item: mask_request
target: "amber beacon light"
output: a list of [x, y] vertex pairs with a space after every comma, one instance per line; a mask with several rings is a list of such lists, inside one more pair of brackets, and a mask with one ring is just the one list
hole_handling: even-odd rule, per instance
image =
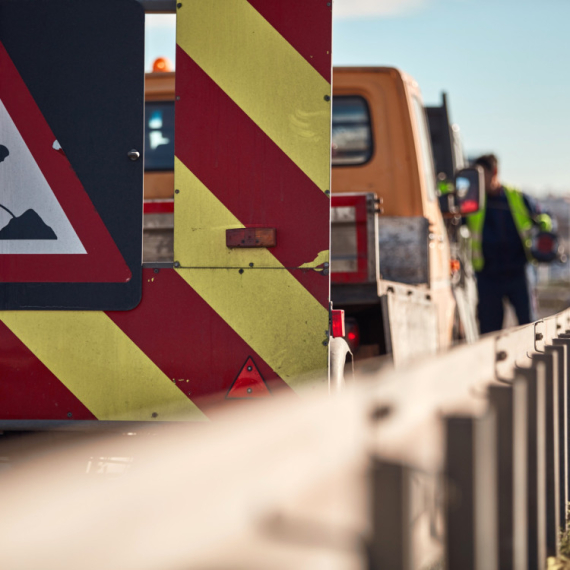
[[173, 71], [173, 66], [171, 62], [168, 58], [163, 57], [159, 57], [154, 60], [152, 68], [152, 72], [169, 72]]

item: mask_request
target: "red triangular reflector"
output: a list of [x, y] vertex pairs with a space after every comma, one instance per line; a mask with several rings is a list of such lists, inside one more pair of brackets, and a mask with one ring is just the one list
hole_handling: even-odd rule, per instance
[[250, 399], [270, 396], [271, 394], [268, 387], [251, 357], [249, 357], [231, 386], [226, 396], [227, 399]]

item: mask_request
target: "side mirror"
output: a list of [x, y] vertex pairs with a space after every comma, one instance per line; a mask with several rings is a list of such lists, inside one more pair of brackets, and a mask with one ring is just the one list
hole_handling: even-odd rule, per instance
[[484, 178], [483, 169], [479, 166], [475, 166], [462, 169], [457, 172], [455, 176], [455, 200], [458, 213], [465, 215], [474, 214], [483, 208], [484, 200]]

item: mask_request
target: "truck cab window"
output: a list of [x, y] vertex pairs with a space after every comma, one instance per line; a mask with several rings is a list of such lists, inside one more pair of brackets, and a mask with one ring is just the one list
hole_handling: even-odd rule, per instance
[[370, 160], [372, 153], [372, 140], [370, 116], [368, 106], [364, 98], [356, 96], [336, 96], [333, 98], [332, 117], [332, 166], [349, 165], [362, 165]]
[[147, 102], [145, 108], [145, 171], [174, 170], [174, 102], [170, 101], [165, 102]]
[[436, 190], [435, 186], [436, 180], [433, 163], [431, 146], [427, 123], [427, 120], [424, 107], [418, 98], [413, 97], [413, 104], [414, 114], [420, 139], [421, 154], [421, 158], [427, 191], [428, 199], [431, 201], [436, 199]]

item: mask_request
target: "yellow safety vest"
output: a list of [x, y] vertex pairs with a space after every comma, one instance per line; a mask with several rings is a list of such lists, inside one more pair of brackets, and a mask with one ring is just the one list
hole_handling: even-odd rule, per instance
[[[551, 231], [552, 227], [552, 222], [549, 216], [545, 214], [541, 214], [535, 217], [534, 222], [524, 201], [522, 193], [515, 189], [504, 187], [505, 193], [514, 222], [524, 248], [528, 262], [534, 262], [531, 252], [532, 238], [532, 229], [536, 221], [540, 226], [543, 231]], [[482, 243], [482, 236], [486, 211], [485, 207], [478, 212], [467, 217], [467, 221], [471, 236], [472, 259], [473, 267], [477, 272], [481, 271], [484, 266], [484, 261]]]

